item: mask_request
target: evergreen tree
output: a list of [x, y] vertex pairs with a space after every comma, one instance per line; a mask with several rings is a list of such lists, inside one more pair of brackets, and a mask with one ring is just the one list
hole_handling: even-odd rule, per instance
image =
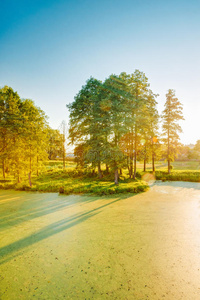
[[170, 162], [173, 161], [176, 156], [177, 152], [177, 148], [179, 143], [179, 133], [182, 132], [181, 126], [177, 123], [179, 122], [177, 121], [184, 120], [184, 118], [182, 112], [182, 105], [180, 101], [175, 96], [175, 91], [171, 89], [169, 89], [166, 95], [165, 109], [164, 109], [162, 117], [163, 121], [163, 126], [162, 124], [163, 132], [163, 137], [164, 135], [163, 141], [166, 148], [166, 156], [168, 164], [168, 173], [170, 174], [171, 169]]
[[[70, 121], [69, 138], [72, 144], [73, 144], [77, 147], [79, 145], [84, 145], [88, 150], [84, 158], [82, 157], [85, 161], [92, 164], [93, 166], [98, 168], [98, 172], [100, 179], [102, 176], [101, 165], [103, 158], [103, 153], [105, 149], [106, 145], [105, 139], [106, 141], [107, 132], [109, 128], [105, 123], [107, 124], [107, 118], [108, 112], [105, 108], [106, 103], [103, 103], [102, 98], [102, 94], [104, 90], [101, 82], [91, 77], [82, 88], [77, 95], [73, 103], [67, 106], [70, 111]], [[80, 146], [78, 149], [80, 150]]]
[[147, 98], [148, 89], [149, 85], [148, 80], [144, 73], [138, 70], [134, 70], [136, 71], [132, 74], [128, 75], [125, 73], [121, 73], [119, 77], [123, 78], [126, 83], [126, 90], [128, 99], [126, 105], [128, 112], [126, 116], [126, 122], [130, 133], [129, 136], [130, 140], [129, 141], [129, 153], [130, 157], [129, 164], [130, 164], [129, 171], [130, 178], [136, 178], [136, 169], [137, 155], [139, 150], [138, 148], [141, 139], [143, 127], [145, 123], [146, 114]]
[[148, 137], [148, 141], [149, 157], [151, 154], [152, 164], [152, 171], [155, 172], [155, 160], [156, 156], [159, 157], [159, 143], [158, 139], [159, 135], [158, 128], [159, 130], [159, 115], [156, 107], [157, 103], [156, 98], [158, 96], [157, 94], [153, 94], [153, 92], [149, 89], [147, 96], [146, 118], [147, 122], [146, 123], [146, 130]]
[[[70, 142], [75, 145], [75, 151], [77, 163], [82, 166], [91, 165], [93, 168], [98, 167], [99, 178], [102, 178], [101, 164], [105, 162], [107, 173], [109, 169], [114, 171], [115, 184], [118, 184], [119, 173], [123, 167], [127, 166], [129, 170], [129, 174], [131, 178], [136, 178], [136, 166], [137, 156], [141, 149], [145, 152], [145, 164], [150, 155], [155, 158], [155, 137], [157, 133], [158, 114], [156, 108], [157, 103], [155, 100], [156, 96], [149, 89], [149, 83], [144, 73], [137, 70], [131, 75], [122, 72], [119, 76], [115, 75], [109, 76], [103, 83], [93, 78], [89, 79], [76, 96], [73, 103], [68, 106], [70, 113], [70, 125], [69, 134]], [[146, 143], [142, 146], [141, 142], [145, 138]]]
[[123, 136], [127, 133], [128, 129], [126, 125], [126, 116], [128, 112], [127, 102], [126, 85], [123, 79], [115, 75], [111, 75], [104, 83], [104, 87], [106, 88], [107, 92], [106, 100], [110, 102], [110, 108], [109, 112], [110, 112], [109, 118], [110, 134], [109, 141], [110, 147], [110, 151], [109, 164], [114, 171], [114, 178], [115, 184], [118, 184], [119, 174], [119, 168], [123, 167], [124, 161], [124, 156], [121, 150], [121, 143]]

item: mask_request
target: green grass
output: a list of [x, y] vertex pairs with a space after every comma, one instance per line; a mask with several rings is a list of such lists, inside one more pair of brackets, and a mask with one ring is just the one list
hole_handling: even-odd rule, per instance
[[[171, 163], [172, 167], [171, 174], [168, 174], [168, 170], [167, 163], [163, 161], [164, 162], [157, 162], [155, 166], [156, 170], [154, 175], [156, 180], [160, 180], [164, 181], [168, 180], [169, 181], [181, 181], [196, 182], [200, 182], [200, 163], [197, 161], [176, 161]], [[138, 178], [142, 178], [145, 173], [143, 171], [143, 166], [142, 164], [138, 164], [138, 173], [137, 171]], [[146, 173], [150, 172], [151, 173], [152, 169], [151, 164], [147, 164], [147, 169]]]
[[[200, 170], [200, 163], [197, 161], [174, 161], [176, 162], [172, 162], [171, 164], [173, 168], [173, 170], [177, 170], [196, 171]], [[163, 171], [167, 171], [167, 163], [164, 161], [160, 161], [162, 162], [156, 162], [155, 166], [156, 170]], [[152, 164], [150, 163], [148, 163], [146, 167], [147, 171], [151, 171], [152, 169]], [[138, 170], [143, 170], [143, 163], [138, 163], [137, 166]]]
[[92, 173], [88, 171], [78, 170], [69, 166], [66, 170], [62, 170], [59, 168], [55, 168], [47, 170], [38, 177], [33, 177], [33, 183], [32, 187], [30, 187], [27, 179], [21, 183], [17, 183], [13, 180], [6, 182], [0, 182], [0, 188], [3, 189], [27, 190], [29, 191], [52, 192], [58, 192], [62, 194], [89, 194], [104, 195], [126, 193], [136, 193], [143, 192], [149, 189], [148, 184], [141, 180], [131, 180], [123, 176], [118, 185], [115, 185], [113, 181], [113, 175], [104, 176], [104, 178], [100, 180], [97, 176], [92, 176]]
[[[113, 182], [113, 174], [108, 175], [104, 175], [103, 179], [99, 180], [97, 175], [93, 176], [90, 171], [77, 170], [73, 161], [66, 161], [66, 170], [63, 170], [63, 165], [62, 161], [53, 160], [46, 163], [42, 173], [38, 177], [34, 174], [32, 180], [33, 184], [30, 188], [27, 177], [20, 183], [16, 183], [16, 180], [11, 176], [7, 176], [5, 181], [1, 176], [0, 181], [0, 188], [3, 189], [29, 190], [33, 191], [50, 192], [58, 192], [62, 194], [81, 194], [86, 193], [100, 195], [104, 195], [126, 193], [136, 193], [146, 191], [148, 188], [148, 184], [142, 180], [144, 175], [142, 162], [137, 164], [137, 180], [130, 180], [128, 174], [127, 170], [123, 170], [123, 175], [120, 176], [119, 185], [115, 185]], [[155, 179], [165, 181], [167, 180], [172, 181], [181, 181], [200, 182], [200, 175], [199, 162], [192, 161], [180, 162], [173, 162], [172, 164], [173, 168], [170, 175], [167, 172], [167, 164], [164, 162], [157, 162], [156, 165]], [[147, 173], [151, 173], [151, 164], [147, 164]]]
[[156, 171], [155, 174], [157, 180], [158, 180], [167, 181], [165, 180], [174, 181], [181, 181], [196, 182], [200, 182], [200, 171], [195, 171], [189, 170], [191, 171], [179, 170], [175, 170], [177, 171], [172, 171], [171, 174], [166, 173], [168, 172], [160, 171]]
[[42, 175], [34, 180], [34, 184], [32, 190], [47, 192], [59, 192], [63, 194], [71, 194], [90, 193], [98, 195], [106, 195], [111, 194], [126, 193], [130, 192], [133, 193], [137, 193], [145, 191], [148, 189], [148, 185], [144, 182], [140, 180], [133, 181], [127, 180], [119, 181], [119, 185], [115, 185], [110, 179], [109, 177], [105, 177], [101, 180], [96, 177], [98, 176], [92, 177], [91, 173], [78, 170], [72, 168], [64, 171], [56, 170], [51, 171], [47, 174]]

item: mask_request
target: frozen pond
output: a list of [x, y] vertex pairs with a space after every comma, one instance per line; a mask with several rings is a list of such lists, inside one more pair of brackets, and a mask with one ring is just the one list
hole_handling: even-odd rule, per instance
[[107, 197], [77, 196], [60, 196], [56, 194], [44, 194], [9, 191], [0, 191], [0, 299], [41, 299], [130, 299], [143, 300], [147, 299], [200, 300], [200, 183], [164, 182], [166, 183], [155, 183], [149, 191], [135, 196], [128, 195]]

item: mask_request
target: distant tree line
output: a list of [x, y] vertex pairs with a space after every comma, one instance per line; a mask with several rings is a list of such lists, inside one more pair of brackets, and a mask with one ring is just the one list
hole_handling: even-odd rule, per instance
[[[147, 78], [143, 72], [137, 70], [132, 74], [122, 73], [118, 75], [111, 75], [103, 82], [94, 78], [90, 78], [75, 97], [74, 102], [68, 105], [70, 116], [69, 141], [74, 145], [75, 160], [78, 166], [97, 169], [100, 179], [103, 175], [102, 165], [106, 166], [104, 172], [113, 173], [116, 185], [122, 169], [127, 168], [130, 178], [136, 179], [136, 162], [143, 160], [145, 172], [147, 162], [152, 162], [152, 171], [155, 172], [155, 161], [164, 158], [168, 161], [168, 173], [171, 169], [171, 164], [180, 149], [179, 136], [181, 129], [177, 121], [183, 119], [181, 102], [175, 97], [175, 90], [167, 90], [165, 107], [162, 116], [158, 115], [156, 99], [158, 95], [152, 92]], [[8, 175], [13, 175], [19, 181], [26, 175], [31, 186], [31, 178], [33, 173], [38, 175], [47, 159], [63, 158], [63, 167], [65, 167], [65, 136], [66, 130], [65, 123], [61, 124], [60, 130], [51, 129], [48, 124], [46, 114], [29, 99], [21, 99], [18, 94], [11, 87], [5, 86], [0, 89], [0, 160], [4, 179]], [[162, 134], [159, 134], [159, 127], [162, 118]]]
[[31, 178], [33, 173], [38, 175], [44, 162], [48, 159], [54, 159], [58, 156], [62, 156], [63, 147], [62, 142], [63, 138], [61, 133], [57, 130], [51, 129], [47, 122], [47, 117], [43, 111], [38, 107], [36, 107], [33, 101], [29, 99], [20, 99], [18, 93], [13, 91], [11, 87], [6, 86], [0, 89], [0, 160], [2, 167], [3, 176], [5, 179], [7, 174], [14, 175], [19, 183], [22, 177], [27, 176], [31, 186]]
[[[81, 89], [74, 99], [74, 102], [67, 106], [70, 112], [70, 122], [69, 135], [70, 143], [75, 146], [74, 154], [78, 166], [85, 167], [97, 168], [100, 179], [103, 175], [102, 170], [102, 164], [106, 165], [106, 172], [113, 171], [115, 183], [118, 184], [119, 174], [123, 168], [127, 168], [129, 173], [130, 178], [136, 179], [136, 164], [137, 160], [144, 160], [144, 172], [146, 169], [146, 163], [152, 160], [152, 171], [155, 171], [155, 160], [160, 159], [163, 155], [168, 162], [168, 172], [170, 173], [171, 167], [170, 163], [176, 156], [179, 143], [179, 133], [182, 131], [178, 121], [183, 119], [182, 110], [182, 105], [176, 97], [174, 90], [167, 90], [165, 108], [160, 119], [157, 109], [157, 103], [156, 99], [158, 95], [153, 93], [148, 82], [147, 78], [143, 72], [136, 70], [133, 74], [127, 74], [123, 72], [119, 75], [111, 75], [103, 82], [91, 77]], [[162, 137], [159, 133], [159, 122], [162, 117]]]
[[184, 161], [191, 160], [195, 160], [200, 162], [200, 140], [196, 140], [198, 141], [194, 144], [196, 145], [180, 145], [178, 149], [178, 151], [177, 160]]

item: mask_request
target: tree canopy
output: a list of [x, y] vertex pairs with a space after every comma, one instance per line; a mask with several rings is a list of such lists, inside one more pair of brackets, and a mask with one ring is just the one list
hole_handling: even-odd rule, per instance
[[168, 173], [170, 173], [170, 162], [173, 161], [176, 156], [179, 143], [179, 133], [182, 132], [182, 129], [178, 122], [184, 119], [182, 111], [183, 108], [181, 102], [175, 96], [175, 91], [171, 89], [169, 89], [167, 94], [166, 95], [165, 109], [164, 109], [162, 117], [163, 119], [163, 126], [162, 124], [163, 131], [163, 141], [166, 148], [166, 156], [168, 163]]
[[[70, 112], [70, 121], [69, 138], [71, 143], [75, 145], [75, 153], [77, 161], [83, 166], [98, 167], [99, 178], [102, 177], [101, 165], [106, 163], [106, 170], [111, 169], [115, 175], [115, 183], [118, 184], [119, 170], [123, 167], [128, 167], [130, 178], [136, 178], [136, 162], [139, 154], [141, 158], [141, 152], [145, 153], [143, 157], [145, 161], [151, 157], [155, 158], [157, 149], [159, 116], [156, 106], [156, 99], [157, 95], [150, 90], [148, 80], [144, 73], [137, 70], [132, 74], [127, 74], [124, 72], [119, 75], [112, 74], [103, 82], [91, 77], [81, 89], [74, 99], [74, 102], [67, 106]], [[145, 147], [142, 147], [143, 140]], [[77, 158], [80, 154], [80, 159]]]
[[0, 155], [4, 178], [6, 177], [6, 173], [12, 174], [20, 181], [21, 176], [26, 173], [29, 178], [29, 182], [31, 186], [31, 175], [33, 171], [38, 173], [41, 167], [42, 161], [46, 160], [47, 156], [48, 131], [49, 127], [47, 121], [47, 117], [43, 111], [38, 107], [36, 107], [33, 101], [28, 99], [20, 99], [18, 93], [13, 91], [11, 87], [6, 86], [0, 89]]

